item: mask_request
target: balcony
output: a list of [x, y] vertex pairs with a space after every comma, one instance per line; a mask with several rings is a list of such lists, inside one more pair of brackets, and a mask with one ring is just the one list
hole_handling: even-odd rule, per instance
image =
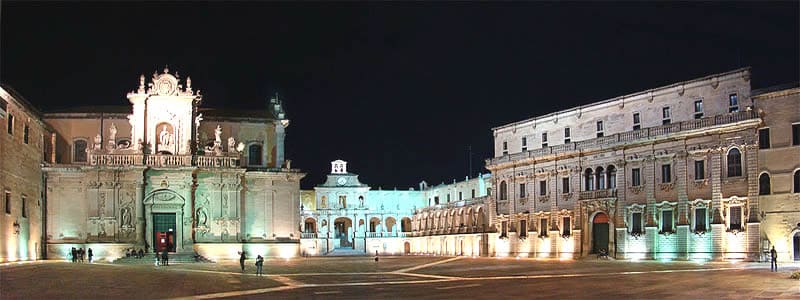
[[416, 209], [416, 213], [420, 213], [425, 212], [451, 208], [463, 207], [478, 204], [482, 204], [489, 200], [491, 196], [484, 196], [459, 201], [440, 204]]
[[597, 138], [580, 141], [543, 148], [533, 149], [523, 152], [510, 154], [499, 157], [487, 159], [487, 167], [520, 160], [551, 155], [562, 155], [588, 149], [597, 148], [622, 146], [640, 140], [653, 140], [666, 137], [667, 135], [695, 130], [708, 129], [717, 126], [736, 123], [749, 120], [759, 119], [758, 112], [751, 110], [737, 112], [696, 119], [633, 131], [629, 131]]
[[318, 237], [317, 233], [308, 233], [305, 232], [301, 233], [301, 238], [306, 239], [313, 239]]
[[580, 192], [579, 196], [579, 200], [602, 199], [609, 198], [613, 198], [617, 197], [617, 189], [603, 189], [605, 190], [600, 190], [584, 191]]

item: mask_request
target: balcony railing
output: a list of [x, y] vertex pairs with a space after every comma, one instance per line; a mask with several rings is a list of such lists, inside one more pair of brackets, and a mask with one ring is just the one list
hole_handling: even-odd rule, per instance
[[416, 213], [420, 213], [430, 211], [452, 208], [463, 207], [476, 204], [482, 204], [489, 200], [489, 196], [483, 196], [459, 201], [440, 204], [416, 209]]
[[195, 166], [205, 168], [230, 168], [239, 167], [239, 156], [206, 156], [176, 155], [152, 154], [147, 155], [139, 154], [97, 154], [89, 153], [89, 159], [90, 165], [101, 166], [127, 166], [142, 165], [154, 167], [176, 167]]
[[317, 233], [307, 233], [303, 232], [302, 234], [301, 232], [301, 238], [307, 239], [316, 238], [318, 237]]
[[617, 190], [615, 189], [603, 189], [605, 190], [600, 190], [584, 191], [580, 192], [579, 196], [579, 200], [599, 199], [608, 198], [612, 198], [617, 197]]
[[722, 125], [735, 123], [759, 118], [757, 112], [752, 110], [746, 110], [737, 112], [690, 120], [632, 131], [624, 132], [602, 137], [542, 148], [532, 149], [524, 152], [508, 154], [500, 157], [492, 158], [487, 160], [487, 165], [494, 165], [524, 159], [544, 156], [549, 155], [559, 155], [592, 148], [617, 146], [644, 139], [654, 139], [679, 132], [707, 128]]

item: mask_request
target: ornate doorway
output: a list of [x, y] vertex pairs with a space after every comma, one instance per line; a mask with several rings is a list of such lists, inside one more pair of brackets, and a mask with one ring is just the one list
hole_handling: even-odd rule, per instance
[[176, 223], [176, 213], [153, 213], [153, 239], [155, 248], [153, 249], [160, 252], [166, 249], [170, 252], [176, 252], [176, 245], [175, 241], [177, 228]]
[[341, 217], [334, 220], [334, 236], [339, 242], [336, 248], [353, 248], [353, 243], [350, 238], [349, 232], [351, 231], [352, 227], [352, 223], [350, 219]]
[[592, 223], [592, 249], [591, 253], [598, 253], [602, 250], [608, 253], [609, 235], [609, 220], [608, 216], [604, 213], [599, 213], [594, 216]]

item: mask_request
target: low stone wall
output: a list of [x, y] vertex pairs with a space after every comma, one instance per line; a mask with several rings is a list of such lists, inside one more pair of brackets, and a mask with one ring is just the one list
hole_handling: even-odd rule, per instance
[[[115, 260], [125, 256], [125, 250], [129, 248], [135, 248], [134, 244], [122, 243], [59, 243], [57, 244], [48, 244], [47, 247], [48, 260], [71, 260], [71, 250], [73, 247], [77, 249], [83, 248], [86, 251], [91, 248], [93, 252], [93, 261], [113, 262]], [[88, 252], [86, 258], [88, 262]]]

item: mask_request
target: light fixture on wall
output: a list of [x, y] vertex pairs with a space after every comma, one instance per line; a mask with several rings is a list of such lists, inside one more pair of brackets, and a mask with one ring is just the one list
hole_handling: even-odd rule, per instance
[[19, 223], [17, 222], [19, 221], [15, 221], [13, 224], [14, 232], [14, 234], [18, 235], [20, 233], [20, 229], [21, 227]]

